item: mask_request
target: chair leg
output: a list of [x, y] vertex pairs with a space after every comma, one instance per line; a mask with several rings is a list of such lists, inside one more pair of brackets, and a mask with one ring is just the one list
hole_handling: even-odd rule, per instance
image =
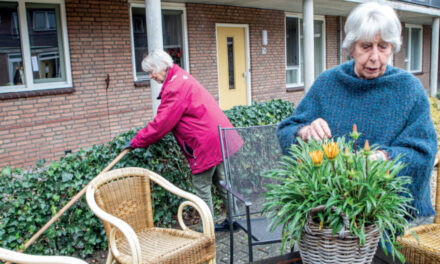
[[232, 212], [233, 208], [230, 207], [233, 207], [231, 202], [232, 198], [232, 196], [228, 191], [227, 198], [228, 206], [227, 215], [229, 224], [230, 240], [230, 264], [233, 264], [234, 262], [234, 237], [233, 224], [234, 218], [233, 220]]
[[253, 262], [253, 257], [252, 232], [251, 223], [250, 214], [250, 210], [249, 206], [246, 206], [246, 218], [248, 233], [248, 239], [249, 257], [249, 262]]
[[109, 250], [106, 262], [106, 264], [113, 264], [114, 259], [110, 249], [107, 250]]

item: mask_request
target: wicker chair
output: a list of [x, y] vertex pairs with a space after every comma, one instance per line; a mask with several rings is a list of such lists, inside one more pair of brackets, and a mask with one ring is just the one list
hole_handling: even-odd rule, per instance
[[427, 224], [415, 227], [411, 229], [418, 237], [419, 243], [410, 231], [406, 231], [403, 237], [399, 238], [399, 242], [403, 248], [400, 250], [410, 264], [420, 264], [424, 263], [427, 264], [440, 263], [440, 171], [438, 162], [438, 158], [436, 161], [437, 168], [436, 191], [435, 208], [436, 214], [433, 224]]
[[[109, 253], [106, 264], [112, 263], [115, 259], [118, 263], [192, 263], [215, 263], [215, 240], [213, 220], [208, 207], [200, 198], [178, 188], [159, 175], [143, 168], [123, 168], [107, 172], [95, 178], [87, 189], [86, 199], [90, 208], [103, 222], [109, 243]], [[159, 185], [168, 191], [187, 200], [182, 203], [178, 210], [178, 222], [183, 230], [154, 227], [151, 196], [150, 191], [150, 180]], [[192, 206], [199, 212], [203, 226], [203, 233], [197, 232], [190, 229], [183, 223], [182, 213], [184, 206]]]
[[72, 257], [54, 256], [41, 256], [31, 255], [20, 253], [6, 249], [0, 247], [0, 261], [9, 261], [14, 263], [25, 264], [87, 264], [87, 262]]

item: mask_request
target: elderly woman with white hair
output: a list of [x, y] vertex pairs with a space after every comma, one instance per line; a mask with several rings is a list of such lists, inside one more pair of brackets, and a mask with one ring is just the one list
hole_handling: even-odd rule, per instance
[[398, 52], [401, 45], [401, 24], [394, 10], [388, 5], [371, 2], [357, 6], [350, 14], [345, 25], [346, 36], [343, 45], [353, 59], [321, 74], [314, 83], [291, 117], [283, 121], [278, 127], [277, 134], [284, 153], [286, 153], [290, 145], [296, 143], [298, 137], [305, 141], [311, 139], [320, 140], [326, 137], [337, 137], [347, 135], [355, 123], [362, 134], [358, 140], [361, 146], [366, 140], [379, 146], [378, 150], [371, 155], [369, 159], [394, 159], [400, 155], [400, 160], [407, 165], [399, 174], [411, 176], [413, 181], [409, 188], [414, 198], [412, 206], [416, 209], [409, 212], [415, 216], [430, 216], [434, 214], [430, 196], [430, 179], [437, 149], [436, 133], [431, 119], [429, 101], [421, 82], [410, 73], [387, 64], [393, 52]]
[[[163, 84], [159, 96], [161, 101], [154, 119], [144, 128], [139, 130], [127, 147], [133, 148], [145, 148], [163, 138], [167, 133], [172, 132], [184, 155], [188, 161], [192, 172], [192, 182], [197, 195], [205, 201], [214, 216], [212, 201], [211, 184], [216, 185], [225, 204], [227, 204], [227, 195], [225, 189], [220, 187], [219, 182], [225, 180], [218, 126], [227, 127], [232, 127], [231, 123], [219, 107], [216, 101], [208, 91], [195, 79], [188, 73], [173, 62], [171, 57], [164, 50], [154, 50], [146, 56], [142, 62], [142, 69], [149, 74], [150, 80]], [[235, 153], [242, 145], [242, 138], [237, 134], [231, 138], [231, 153]], [[229, 230], [229, 224], [226, 220], [220, 224], [215, 225], [216, 231]]]

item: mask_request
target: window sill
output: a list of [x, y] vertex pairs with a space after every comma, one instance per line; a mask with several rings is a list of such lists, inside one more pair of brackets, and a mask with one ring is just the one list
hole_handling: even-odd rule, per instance
[[293, 92], [304, 91], [304, 86], [299, 86], [297, 87], [288, 87], [286, 88], [286, 92]]
[[138, 81], [134, 81], [134, 87], [137, 88], [141, 88], [150, 86], [150, 81], [148, 80], [142, 80]]
[[33, 90], [29, 91], [9, 92], [0, 93], [0, 100], [5, 100], [23, 98], [42, 96], [52, 95], [67, 94], [75, 92], [75, 89], [72, 87], [66, 87], [64, 88], [45, 89]]

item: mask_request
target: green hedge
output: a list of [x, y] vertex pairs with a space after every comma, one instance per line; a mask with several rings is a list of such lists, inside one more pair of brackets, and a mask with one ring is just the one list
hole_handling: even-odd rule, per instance
[[[0, 200], [0, 246], [12, 249], [18, 249], [55, 214], [61, 208], [116, 157], [121, 151], [127, 141], [134, 137], [136, 131], [132, 130], [121, 134], [106, 144], [98, 145], [66, 156], [50, 164], [39, 161], [36, 168], [25, 172], [21, 169], [12, 169], [8, 167], [1, 168], [0, 187], [0, 192], [2, 196]], [[55, 223], [26, 251], [27, 253], [69, 255], [84, 257], [96, 250], [107, 248], [107, 244], [104, 230], [100, 221], [88, 208], [84, 197], [74, 205]], [[169, 134], [162, 140], [146, 149], [135, 149], [116, 164], [114, 168], [133, 166], [147, 168], [158, 173], [182, 189], [192, 191], [190, 170], [188, 165], [173, 137]], [[272, 101], [248, 106], [240, 106], [224, 112], [230, 119], [234, 126], [249, 126], [276, 123], [291, 115], [294, 109], [293, 104], [279, 100]], [[175, 224], [174, 216], [181, 201], [156, 185], [152, 194], [154, 202], [154, 218], [156, 225], [169, 226]]]

